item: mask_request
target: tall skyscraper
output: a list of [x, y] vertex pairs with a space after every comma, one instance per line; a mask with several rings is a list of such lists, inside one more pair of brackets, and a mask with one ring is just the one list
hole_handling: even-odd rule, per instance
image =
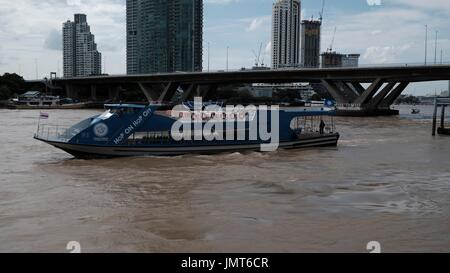
[[297, 67], [301, 65], [301, 55], [300, 51], [301, 47], [300, 38], [301, 16], [301, 4], [300, 0], [278, 0], [273, 4], [272, 25], [272, 67], [276, 69], [284, 67]]
[[91, 33], [89, 24], [87, 22], [87, 16], [83, 14], [75, 14], [73, 22], [69, 20], [63, 24], [63, 61], [64, 77], [78, 77], [96, 75], [100, 75], [102, 70], [101, 63], [101, 53], [97, 51], [97, 46], [94, 35]]
[[319, 20], [303, 20], [301, 26], [301, 59], [302, 67], [309, 68], [318, 68], [320, 65], [321, 36], [321, 26], [322, 22]]
[[133, 74], [152, 73], [186, 71], [202, 71], [203, 37], [203, 0], [127, 0], [127, 74]]

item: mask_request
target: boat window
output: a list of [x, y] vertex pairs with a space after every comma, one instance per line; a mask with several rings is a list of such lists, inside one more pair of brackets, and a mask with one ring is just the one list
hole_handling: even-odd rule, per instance
[[305, 121], [306, 121], [305, 117], [295, 117], [295, 118], [291, 120], [290, 128], [293, 130], [305, 129], [303, 128], [307, 127], [305, 125]]
[[110, 118], [113, 114], [112, 112], [111, 114], [111, 110], [106, 110], [105, 112], [98, 117], [98, 119], [105, 120]]
[[291, 123], [290, 128], [295, 131], [300, 131], [303, 133], [319, 133], [321, 129], [320, 130], [321, 121], [323, 121], [325, 125], [324, 130], [325, 133], [331, 133], [335, 132], [335, 124], [333, 116], [306, 116], [302, 117], [297, 117], [292, 119]]

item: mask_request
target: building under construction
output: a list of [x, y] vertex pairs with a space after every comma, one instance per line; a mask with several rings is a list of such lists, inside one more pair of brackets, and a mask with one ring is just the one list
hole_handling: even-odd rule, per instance
[[321, 38], [321, 27], [322, 23], [321, 20], [303, 20], [301, 24], [301, 57], [302, 67], [309, 68], [316, 68], [320, 67], [320, 60]]
[[344, 67], [357, 67], [359, 66], [359, 62], [360, 54], [342, 54], [332, 51], [328, 51], [321, 54], [322, 60], [322, 68]]

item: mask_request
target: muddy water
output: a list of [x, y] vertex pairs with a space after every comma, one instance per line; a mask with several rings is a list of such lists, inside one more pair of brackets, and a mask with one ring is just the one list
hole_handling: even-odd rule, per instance
[[[421, 115], [409, 115], [410, 107], [401, 107], [401, 117], [359, 118], [338, 118], [338, 127], [343, 137], [338, 147], [268, 153], [227, 154], [208, 156], [157, 157], [101, 160], [73, 160], [71, 156], [32, 139], [37, 123], [38, 111], [20, 111], [0, 110], [0, 252], [65, 252], [67, 241], [79, 241], [84, 252], [327, 252], [365, 252], [368, 241], [380, 241], [383, 251], [430, 252], [450, 251], [450, 137], [431, 137], [431, 107], [423, 107]], [[70, 124], [96, 113], [96, 111], [50, 111], [51, 122]]]

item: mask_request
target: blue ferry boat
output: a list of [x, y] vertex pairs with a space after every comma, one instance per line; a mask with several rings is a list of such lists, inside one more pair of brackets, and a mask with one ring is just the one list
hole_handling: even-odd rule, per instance
[[[105, 112], [101, 114], [84, 120], [68, 129], [64, 129], [40, 124], [34, 138], [60, 149], [78, 158], [126, 157], [133, 156], [171, 156], [187, 154], [209, 154], [229, 152], [254, 151], [265, 151], [271, 148], [292, 149], [322, 146], [336, 146], [340, 135], [335, 131], [334, 120], [335, 110], [326, 108], [287, 110], [264, 110], [258, 109], [252, 112], [238, 113], [219, 112], [202, 109], [196, 112], [188, 107], [177, 111], [173, 110], [165, 111], [158, 105], [112, 104], [105, 106]], [[267, 138], [269, 132], [273, 133], [271, 139]], [[263, 126], [267, 131], [261, 130]]]

